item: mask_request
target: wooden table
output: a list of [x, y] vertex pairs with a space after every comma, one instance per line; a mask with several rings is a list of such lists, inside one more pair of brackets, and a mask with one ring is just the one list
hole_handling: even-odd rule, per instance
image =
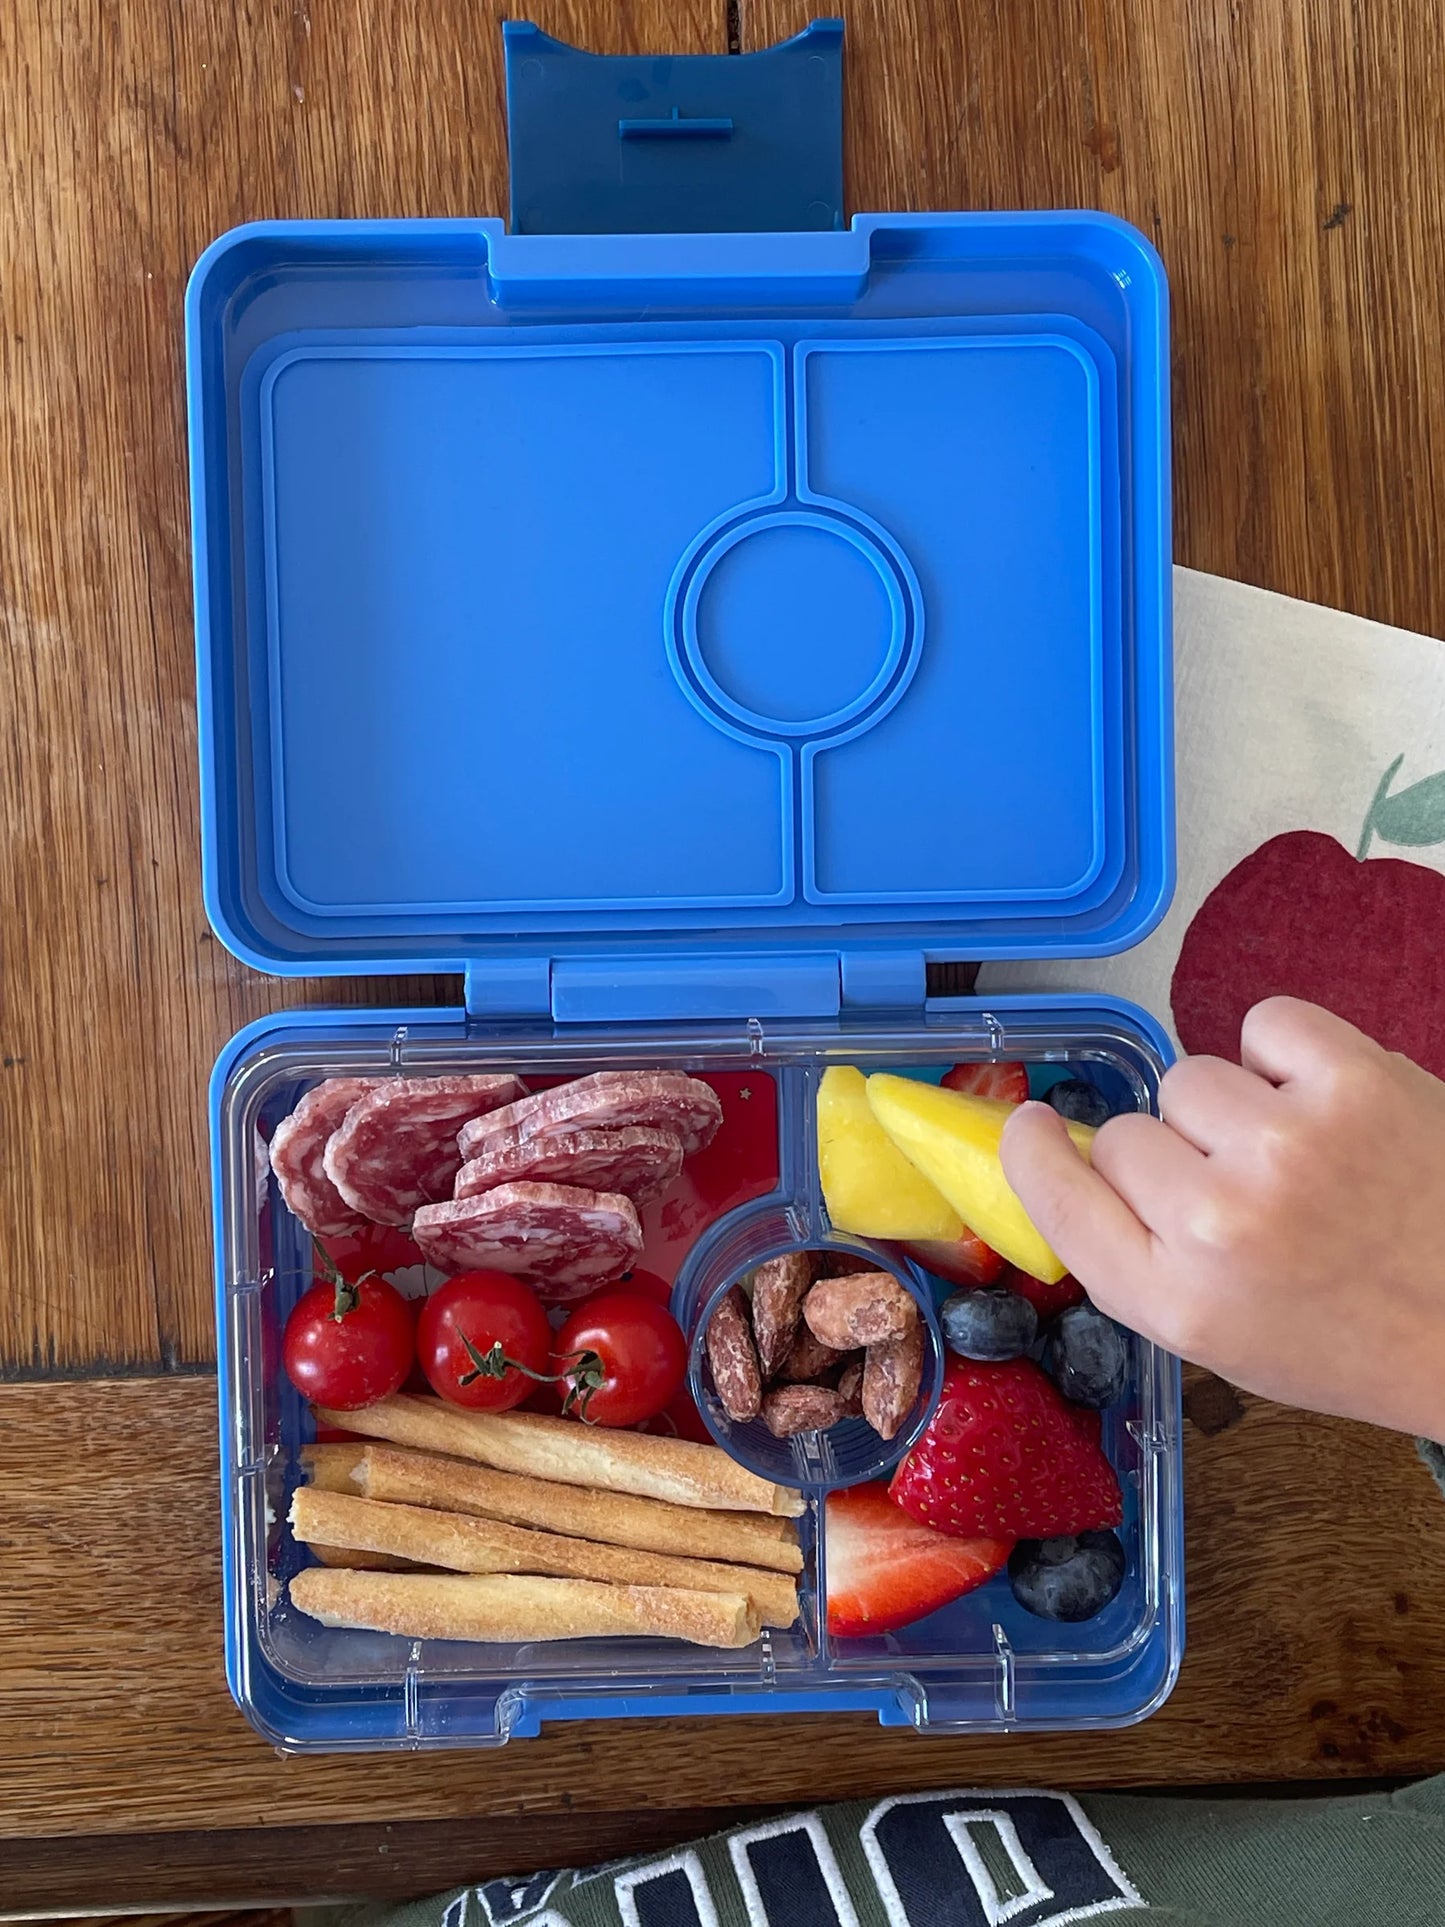
[[[1413, 1775], [1445, 1767], [1445, 1516], [1407, 1442], [1279, 1411], [1194, 1380], [1188, 1434], [1190, 1652], [1177, 1695], [1142, 1729], [1099, 1738], [924, 1740], [851, 1717], [570, 1727], [492, 1755], [286, 1761], [266, 1749], [231, 1706], [222, 1677], [203, 1081], [216, 1050], [238, 1024], [291, 998], [333, 1002], [359, 987], [268, 983], [234, 963], [207, 930], [200, 897], [180, 331], [185, 274], [212, 235], [250, 216], [473, 215], [505, 208], [502, 72], [497, 0], [417, 7], [414, 0], [21, 0], [0, 19], [0, 775], [3, 978], [0, 989], [0, 1909], [413, 1891], [469, 1876], [668, 1841], [766, 1805], [951, 1782], [1208, 1783]], [[1130, 216], [1163, 249], [1174, 285], [1178, 554], [1186, 563], [1445, 634], [1442, 493], [1445, 213], [1437, 147], [1445, 96], [1434, 4], [1211, 0], [848, 0], [850, 206], [862, 209], [1093, 204]], [[747, 51], [802, 26], [804, 0], [536, 0], [542, 26], [598, 50]], [[455, 995], [427, 984], [369, 987], [373, 998]]]

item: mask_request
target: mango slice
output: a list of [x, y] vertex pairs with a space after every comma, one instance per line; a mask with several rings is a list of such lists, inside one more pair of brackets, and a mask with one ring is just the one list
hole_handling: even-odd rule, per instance
[[[1055, 1283], [1067, 1269], [1040, 1235], [1004, 1175], [999, 1151], [1004, 1125], [1017, 1107], [1006, 1101], [965, 1094], [881, 1072], [867, 1079], [869, 1108], [888, 1137], [979, 1237], [1011, 1263], [1042, 1282]], [[1087, 1158], [1095, 1133], [1090, 1127], [1068, 1123], [1070, 1137]]]
[[818, 1090], [817, 1113], [820, 1180], [829, 1216], [835, 1229], [868, 1238], [908, 1240], [960, 1238], [963, 1228], [956, 1213], [923, 1174], [897, 1149], [872, 1113], [864, 1075], [854, 1067], [832, 1067], [825, 1072]]

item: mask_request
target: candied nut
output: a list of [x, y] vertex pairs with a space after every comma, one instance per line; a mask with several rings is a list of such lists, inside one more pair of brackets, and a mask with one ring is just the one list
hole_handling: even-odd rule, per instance
[[784, 1382], [793, 1383], [820, 1382], [838, 1370], [849, 1355], [824, 1344], [800, 1321], [794, 1340], [777, 1376]]
[[822, 1386], [797, 1384], [774, 1388], [764, 1396], [761, 1414], [769, 1430], [778, 1438], [828, 1429], [843, 1415], [841, 1401], [837, 1392]]
[[803, 1302], [803, 1318], [816, 1337], [836, 1350], [847, 1350], [902, 1336], [919, 1318], [914, 1299], [890, 1273], [874, 1270], [821, 1281], [813, 1285]]
[[862, 1414], [882, 1439], [890, 1440], [895, 1436], [914, 1405], [923, 1378], [924, 1336], [921, 1321], [916, 1320], [902, 1336], [870, 1345], [865, 1355], [861, 1386]]
[[837, 1390], [845, 1416], [855, 1417], [863, 1415], [862, 1390], [865, 1366], [863, 1359], [856, 1359], [845, 1367], [838, 1381]]
[[742, 1291], [735, 1286], [720, 1301], [709, 1322], [706, 1339], [708, 1357], [717, 1394], [729, 1418], [740, 1423], [757, 1417], [761, 1406], [762, 1384], [758, 1359]]
[[774, 1378], [786, 1360], [798, 1328], [802, 1302], [813, 1280], [812, 1256], [806, 1252], [792, 1252], [760, 1264], [753, 1276], [752, 1324], [763, 1380]]

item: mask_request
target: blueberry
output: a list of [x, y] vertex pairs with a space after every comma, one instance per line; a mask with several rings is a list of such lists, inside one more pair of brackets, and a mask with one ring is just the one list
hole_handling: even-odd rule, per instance
[[1129, 1363], [1128, 1343], [1121, 1329], [1090, 1303], [1070, 1307], [1056, 1318], [1047, 1334], [1042, 1365], [1065, 1397], [1078, 1404], [1101, 1410], [1119, 1398], [1127, 1383]]
[[1018, 1603], [1035, 1616], [1055, 1621], [1078, 1622], [1095, 1616], [1117, 1596], [1125, 1576], [1126, 1558], [1122, 1543], [1112, 1530], [1090, 1530], [1074, 1536], [1019, 1541], [1008, 1561], [1009, 1584]]
[[956, 1291], [941, 1305], [940, 1318], [947, 1346], [958, 1355], [971, 1360], [995, 1362], [1009, 1360], [1025, 1355], [1038, 1337], [1037, 1312], [1029, 1300], [999, 1285]]
[[1053, 1085], [1046, 1094], [1046, 1100], [1064, 1119], [1092, 1127], [1099, 1127], [1114, 1114], [1107, 1100], [1094, 1084], [1078, 1078], [1070, 1078]]

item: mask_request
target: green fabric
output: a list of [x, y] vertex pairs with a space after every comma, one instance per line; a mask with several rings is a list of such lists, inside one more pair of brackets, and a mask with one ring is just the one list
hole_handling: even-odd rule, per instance
[[1445, 1449], [1440, 1444], [1421, 1438], [1416, 1441], [1419, 1455], [1443, 1494], [1445, 1494]]
[[1444, 1776], [1389, 1795], [1277, 1800], [1050, 1794], [976, 1789], [848, 1803], [739, 1829], [688, 1847], [602, 1868], [496, 1882], [401, 1906], [313, 1910], [305, 1927], [1003, 1927], [1056, 1927], [1086, 1918], [1161, 1927], [1438, 1927], [1445, 1923], [1445, 1780]]

